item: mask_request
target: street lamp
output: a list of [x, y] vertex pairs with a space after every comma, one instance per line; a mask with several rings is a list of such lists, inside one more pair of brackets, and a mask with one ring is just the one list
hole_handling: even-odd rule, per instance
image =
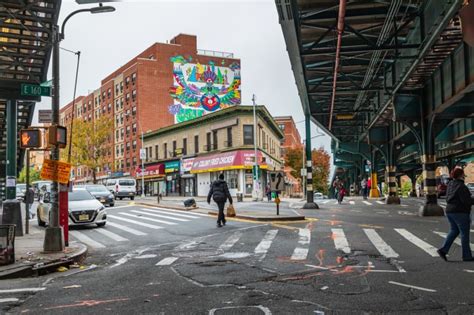
[[255, 160], [254, 158], [253, 177], [253, 197], [254, 201], [258, 201], [259, 197], [259, 193], [258, 174], [259, 174], [258, 169], [258, 160], [257, 139], [257, 128], [256, 107], [256, 98], [255, 93], [252, 97], [253, 107], [253, 113], [254, 135], [254, 154]]
[[[103, 13], [116, 11], [114, 7], [101, 5], [98, 7], [77, 10], [69, 14], [64, 20], [60, 30], [58, 25], [53, 25], [52, 39], [53, 39], [52, 69], [53, 79], [52, 113], [52, 125], [59, 126], [60, 83], [60, 43], [64, 38], [64, 31], [67, 21], [73, 16], [79, 13], [85, 12], [94, 13]], [[64, 241], [62, 231], [59, 222], [59, 186], [56, 180], [52, 182], [51, 189], [51, 221], [45, 232], [44, 247], [44, 251], [49, 252], [62, 251], [64, 247]], [[59, 146], [54, 146], [51, 150], [51, 159], [54, 161], [59, 161]], [[61, 198], [63, 203], [66, 203], [66, 207], [68, 206], [67, 189], [62, 189], [63, 197]], [[57, 177], [57, 170], [55, 170], [55, 177]]]

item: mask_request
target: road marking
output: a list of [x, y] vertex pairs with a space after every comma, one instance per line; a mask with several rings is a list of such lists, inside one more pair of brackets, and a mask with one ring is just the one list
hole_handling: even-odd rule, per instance
[[19, 301], [19, 299], [17, 298], [2, 298], [4, 299], [0, 299], [0, 303], [15, 302]]
[[[433, 231], [433, 233], [434, 233], [446, 239], [446, 238], [448, 234], [443, 232]], [[460, 246], [462, 246], [461, 241], [459, 238], [456, 238], [454, 242], [456, 244]], [[474, 248], [474, 244], [472, 243], [470, 243], [470, 247], [473, 248]]]
[[3, 293], [10, 293], [27, 292], [36, 292], [43, 291], [47, 288], [45, 287], [38, 287], [36, 288], [26, 288], [10, 289], [6, 289], [0, 290], [0, 294]]
[[242, 233], [238, 231], [233, 234], [223, 243], [219, 246], [219, 249], [223, 251], [229, 250], [231, 248], [235, 245], [235, 243], [239, 240], [242, 235]]
[[323, 204], [324, 204], [328, 203], [330, 200], [326, 200], [324, 201], [320, 202]]
[[384, 256], [388, 258], [395, 258], [399, 257], [399, 254], [394, 251], [380, 236], [374, 229], [363, 229], [365, 233], [369, 239], [379, 252]]
[[348, 202], [352, 205], [355, 205], [355, 202], [351, 200], [351, 201]]
[[119, 235], [109, 231], [103, 228], [99, 228], [94, 230], [116, 241], [122, 242], [125, 241], [129, 241], [129, 240]]
[[102, 244], [90, 238], [81, 232], [77, 231], [69, 231], [69, 233], [73, 235], [75, 238], [84, 243], [94, 248], [104, 248], [106, 247]]
[[142, 216], [132, 214], [123, 212], [120, 212], [121, 215], [129, 216], [130, 217], [137, 218], [149, 221], [160, 223], [168, 225], [176, 225], [177, 223], [165, 221], [157, 219], [150, 218]]
[[406, 239], [433, 257], [437, 257], [438, 256], [436, 248], [424, 241], [419, 238], [405, 229], [395, 229], [395, 231], [399, 233], [401, 235]]
[[419, 290], [429, 292], [438, 292], [435, 290], [426, 288], [410, 285], [397, 282], [393, 281], [388, 281], [388, 283], [405, 287]]
[[110, 207], [111, 210], [124, 208], [128, 208], [134, 206], [132, 205], [126, 205], [122, 206], [118, 206]]
[[170, 265], [175, 262], [178, 258], [179, 257], [169, 257], [165, 258], [159, 261], [156, 265], [157, 266], [161, 266]]
[[400, 206], [404, 207], [408, 207], [408, 205], [403, 204]]
[[255, 254], [260, 255], [260, 260], [263, 260], [266, 255], [266, 254], [278, 232], [278, 230], [269, 230], [261, 241], [254, 250]]
[[291, 257], [291, 260], [305, 260], [307, 257], [309, 250], [308, 246], [309, 246], [310, 241], [311, 237], [311, 233], [310, 229], [305, 228], [301, 228], [300, 230], [299, 228], [299, 238], [298, 242], [299, 246], [295, 248], [293, 253]]
[[373, 204], [367, 201], [363, 200], [362, 202], [366, 204], [367, 205], [371, 205]]
[[335, 246], [336, 249], [341, 250], [348, 255], [351, 251], [349, 245], [344, 232], [342, 229], [331, 229], [332, 233], [332, 236]]
[[378, 200], [376, 201], [378, 204], [382, 204], [382, 205], [386, 203], [383, 202]]
[[[202, 216], [207, 217], [211, 217], [207, 214], [203, 214], [203, 213], [187, 211], [187, 214], [190, 215]], [[176, 212], [180, 211], [185, 212], [181, 210], [176, 210], [164, 208], [158, 207], [153, 207], [153, 209], [157, 209], [170, 212]]]
[[183, 222], [188, 222], [191, 220], [186, 219], [173, 217], [160, 214], [151, 213], [143, 211], [136, 210], [132, 210], [131, 212], [148, 215], [150, 216], [163, 218], [166, 219], [178, 221]]
[[125, 218], [119, 217], [120, 216], [110, 215], [109, 213], [108, 217], [115, 219], [120, 220], [138, 225], [139, 225], [153, 229], [161, 229], [164, 227], [149, 224], [133, 220]]
[[154, 213], [160, 213], [174, 216], [186, 218], [192, 219], [196, 219], [201, 218], [198, 216], [190, 215], [188, 214], [172, 213], [172, 211], [166, 211], [151, 209], [145, 208], [141, 208], [141, 210]]
[[336, 205], [340, 203], [338, 202], [337, 200], [334, 204]]
[[[107, 224], [107, 225], [112, 226], [114, 227], [130, 233], [139, 236], [143, 236], [148, 234], [142, 232], [128, 227], [123, 225], [108, 221]], [[110, 215], [109, 216], [110, 218]]]
[[464, 269], [463, 271], [470, 273], [474, 273], [474, 270]]

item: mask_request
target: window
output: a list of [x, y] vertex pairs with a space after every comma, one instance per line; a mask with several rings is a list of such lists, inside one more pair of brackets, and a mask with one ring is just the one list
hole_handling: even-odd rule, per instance
[[135, 156], [133, 159], [133, 166], [136, 166], [137, 164], [137, 159]]
[[118, 113], [116, 116], [116, 125], [119, 125], [120, 123], [120, 119]]
[[197, 153], [195, 154], [199, 153], [199, 136], [197, 135], [195, 135], [194, 140], [194, 153]]
[[119, 110], [120, 102], [119, 104], [119, 100], [118, 98], [115, 102], [115, 110], [118, 111]]
[[218, 141], [217, 132], [218, 132], [217, 130], [213, 130], [212, 132], [213, 140], [213, 149], [216, 150], [218, 149]]
[[232, 147], [232, 127], [228, 127], [227, 130], [227, 147]]
[[136, 106], [133, 106], [132, 111], [132, 115], [135, 116], [136, 114], [137, 109]]
[[124, 151], [124, 146], [122, 143], [120, 146], [121, 155], [123, 155]]
[[126, 101], [129, 102], [130, 97], [130, 93], [127, 93], [126, 96]]
[[120, 130], [120, 137], [122, 141], [124, 137], [124, 130], [122, 127]]
[[182, 153], [183, 155], [187, 155], [187, 139], [185, 138], [184, 137], [183, 142]]
[[107, 92], [107, 97], [110, 98], [111, 96], [111, 88], [109, 88]]
[[249, 145], [254, 144], [254, 130], [253, 125], [244, 125], [243, 127], [244, 141], [244, 145]]
[[167, 143], [164, 143], [163, 147], [164, 149], [164, 159], [167, 159], [168, 154], [167, 149]]
[[137, 95], [136, 90], [133, 90], [132, 93], [132, 100], [135, 101], [136, 97], [136, 93]]
[[125, 83], [127, 87], [130, 81], [130, 78], [128, 77], [126, 77], [125, 82]]
[[136, 78], [136, 73], [133, 73], [132, 76], [132, 83], [135, 84]]
[[159, 157], [159, 145], [155, 145], [155, 157], [158, 161]]
[[119, 84], [116, 84], [115, 87], [115, 93], [118, 94], [119, 92]]
[[284, 131], [285, 127], [285, 125], [284, 124], [280, 124], [278, 125], [281, 130]]
[[131, 130], [130, 126], [127, 126], [126, 129], [126, 135], [129, 136], [130, 134], [130, 130]]
[[110, 112], [112, 108], [110, 102], [108, 105], [108, 112]]
[[132, 126], [132, 130], [133, 134], [136, 134], [137, 130], [137, 125], [135, 122]]
[[120, 123], [123, 124], [123, 113], [120, 113]]
[[176, 155], [177, 143], [175, 139], [172, 143], [173, 156], [174, 156]]
[[210, 151], [211, 145], [211, 133], [209, 132], [207, 133], [206, 134], [206, 151]]
[[120, 92], [123, 92], [123, 82], [120, 82]]
[[132, 147], [134, 151], [135, 150], [137, 146], [137, 142], [135, 139], [132, 143]]

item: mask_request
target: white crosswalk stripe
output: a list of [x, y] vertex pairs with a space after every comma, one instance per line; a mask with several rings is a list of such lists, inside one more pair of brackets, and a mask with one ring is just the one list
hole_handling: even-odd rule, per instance
[[171, 212], [173, 211], [167, 211], [152, 209], [145, 208], [141, 208], [141, 210], [153, 213], [158, 213], [180, 217], [192, 219], [199, 219], [200, 217], [201, 216], [197, 216], [188, 214], [174, 213], [177, 211]]
[[135, 235], [140, 236], [144, 236], [148, 234], [140, 231], [134, 229], [117, 223], [108, 221], [107, 224], [108, 225]]
[[395, 258], [399, 257], [399, 254], [394, 251], [380, 236], [374, 229], [364, 229], [364, 231], [367, 236], [372, 243], [380, 253], [382, 255], [388, 258]]
[[130, 217], [137, 218], [149, 221], [160, 223], [168, 225], [175, 225], [178, 223], [170, 222], [166, 221], [157, 219], [150, 218], [138, 215], [130, 214], [131, 213], [120, 212], [121, 215], [129, 216]]
[[70, 234], [75, 238], [89, 246], [93, 248], [104, 248], [106, 247], [102, 244], [92, 239], [81, 232], [77, 231], [69, 231]]
[[219, 249], [224, 251], [228, 250], [233, 247], [236, 243], [241, 237], [243, 232], [237, 231], [228, 238], [227, 237], [226, 241], [219, 246]]
[[309, 250], [309, 246], [311, 237], [311, 233], [310, 229], [304, 228], [300, 229], [299, 230], [299, 234], [298, 247], [296, 247], [291, 257], [292, 260], [305, 260], [307, 257]]
[[116, 241], [120, 242], [129, 241], [129, 240], [119, 235], [109, 231], [104, 228], [98, 228], [94, 230]]
[[376, 200], [378, 201], [375, 201], [379, 204], [383, 204], [381, 205], [386, 204], [384, 202]]
[[169, 257], [165, 258], [159, 261], [156, 265], [157, 266], [163, 266], [170, 265], [175, 262], [178, 258], [179, 257]]
[[365, 201], [361, 201], [367, 205], [371, 205], [373, 204], [369, 202], [364, 200]]
[[327, 204], [330, 200], [325, 200], [321, 202], [323, 204]]
[[332, 233], [332, 236], [336, 249], [341, 250], [348, 255], [351, 251], [347, 239], [343, 230], [344, 229], [339, 229], [333, 228], [335, 229], [331, 229]]
[[399, 228], [394, 230], [397, 232], [410, 242], [426, 252], [427, 253], [433, 257], [437, 257], [438, 255], [436, 251], [437, 249], [431, 245], [409, 232], [405, 229], [401, 229]]
[[[448, 234], [443, 232], [434, 231], [432, 232], [444, 238], [445, 240]], [[456, 244], [460, 246], [462, 246], [461, 241], [459, 238], [456, 238], [454, 242]], [[473, 250], [474, 248], [474, 244], [472, 243], [470, 243], [470, 246]]]
[[149, 224], [141, 222], [134, 220], [129, 219], [120, 217], [121, 216], [110, 215], [109, 213], [108, 217], [113, 219], [120, 220], [138, 225], [139, 225], [153, 229], [161, 229], [164, 227]]
[[[197, 212], [193, 212], [189, 211], [185, 213], [188, 215], [196, 216], [201, 217], [199, 216], [206, 217], [213, 217], [209, 215]], [[176, 212], [180, 211], [183, 212], [185, 211], [177, 210], [171, 210], [166, 208], [156, 207], [152, 209], [157, 209], [168, 212]]]
[[261, 241], [254, 250], [255, 254], [260, 255], [260, 260], [264, 259], [272, 243], [278, 232], [278, 230], [274, 229], [276, 230], [269, 230]]
[[353, 200], [349, 201], [349, 202], [351, 205], [355, 205], [355, 201], [351, 201]]
[[141, 214], [147, 215], [155, 217], [163, 218], [165, 219], [177, 221], [184, 222], [188, 222], [191, 220], [186, 219], [169, 216], [164, 215], [160, 214], [150, 213], [143, 211], [135, 210], [131, 210], [131, 212]]

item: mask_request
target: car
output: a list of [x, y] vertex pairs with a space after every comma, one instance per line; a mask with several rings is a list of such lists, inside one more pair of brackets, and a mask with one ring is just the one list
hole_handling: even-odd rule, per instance
[[322, 193], [316, 192], [314, 194], [314, 198], [315, 200], [319, 200], [324, 199], [324, 195]]
[[467, 186], [472, 196], [474, 196], [474, 183], [468, 183]]
[[24, 200], [25, 195], [26, 191], [26, 184], [17, 184], [16, 187], [16, 199], [21, 201]]
[[[104, 205], [100, 202], [89, 192], [84, 188], [73, 188], [73, 191], [68, 193], [69, 203], [68, 207], [69, 217], [69, 226], [78, 225], [89, 225], [94, 224], [100, 227], [105, 226], [107, 218], [107, 213]], [[37, 221], [39, 226], [45, 226], [49, 224], [50, 220], [50, 211], [51, 207], [50, 198], [51, 193], [48, 192], [44, 194], [43, 198], [41, 199], [37, 208]]]
[[107, 180], [106, 185], [107, 189], [113, 193], [116, 201], [118, 199], [122, 200], [124, 198], [130, 198], [130, 200], [134, 200], [136, 193], [136, 183], [135, 179], [131, 178], [122, 178], [118, 179], [111, 179]]
[[112, 207], [115, 205], [115, 201], [114, 196], [104, 185], [85, 185], [84, 188], [94, 196], [98, 200], [103, 204]]

